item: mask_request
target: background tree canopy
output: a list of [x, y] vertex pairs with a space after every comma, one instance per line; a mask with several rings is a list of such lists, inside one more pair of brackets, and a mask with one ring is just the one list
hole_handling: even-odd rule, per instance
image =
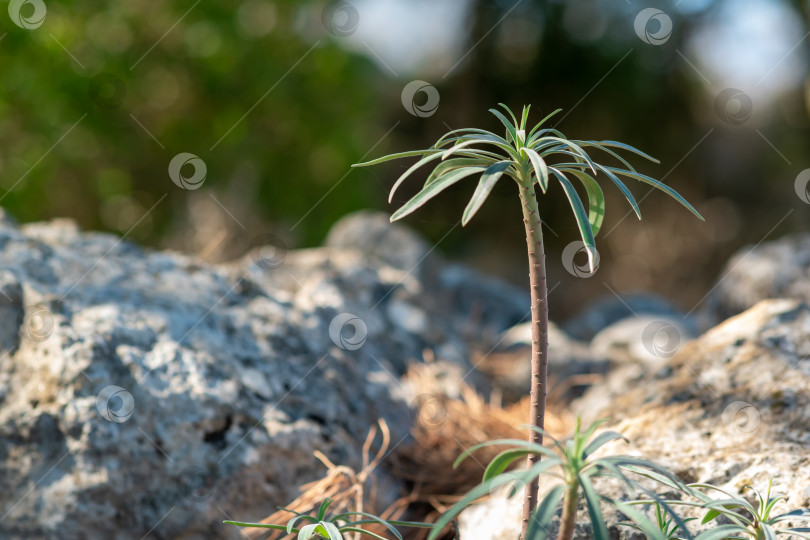
[[[637, 164], [641, 170], [674, 186], [708, 218], [704, 225], [658, 193], [647, 198], [644, 185], [630, 186], [640, 200], [645, 223], [637, 224], [619, 194], [610, 190], [605, 227], [597, 240], [602, 267], [592, 279], [578, 280], [564, 269], [562, 250], [578, 236], [559, 189], [541, 200], [541, 212], [548, 225], [551, 301], [557, 315], [570, 314], [589, 295], [655, 290], [690, 308], [700, 301], [730, 253], [740, 246], [808, 227], [808, 196], [801, 172], [808, 168], [810, 85], [807, 80], [809, 1], [798, 0], [680, 0], [653, 2], [602, 0], [354, 0], [333, 2], [188, 0], [166, 3], [137, 0], [105, 4], [10, 0], [0, 16], [0, 204], [22, 222], [70, 216], [84, 228], [111, 231], [143, 244], [199, 253], [208, 260], [229, 259], [270, 238], [291, 248], [320, 244], [330, 225], [344, 213], [361, 208], [393, 209], [384, 198], [401, 165], [352, 171], [350, 165], [365, 158], [428, 145], [447, 129], [465, 126], [498, 127], [486, 110], [501, 101], [516, 109], [530, 102], [538, 116], [563, 107], [555, 125], [570, 137], [622, 140], [659, 158], [662, 165]], [[457, 225], [472, 186], [456, 186], [410, 221], [438, 245], [438, 250], [521, 284], [526, 281], [522, 227], [512, 185], [504, 182], [465, 232]], [[181, 189], [168, 175], [169, 162], [182, 151], [200, 157], [206, 168], [200, 189]], [[187, 178], [199, 171], [189, 162], [180, 171]], [[412, 193], [402, 189], [400, 203]]]

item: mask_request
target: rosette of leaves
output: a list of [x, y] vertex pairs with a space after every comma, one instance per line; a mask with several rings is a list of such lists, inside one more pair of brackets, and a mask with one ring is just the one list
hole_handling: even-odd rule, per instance
[[[296, 534], [298, 540], [314, 540], [318, 539], [335, 540], [345, 540], [348, 534], [355, 534], [369, 537], [379, 540], [388, 540], [392, 538], [403, 540], [401, 533], [397, 530], [396, 526], [429, 528], [433, 525], [428, 523], [385, 520], [372, 514], [363, 512], [345, 512], [337, 514], [329, 514], [328, 509], [332, 502], [328, 497], [322, 501], [315, 515], [311, 515], [287, 510], [294, 515], [285, 525], [268, 523], [251, 523], [226, 520], [224, 523], [244, 527], [250, 527], [270, 529], [284, 531], [288, 534]], [[366, 529], [362, 526], [372, 524], [381, 525], [391, 536], [386, 537]]]
[[[675, 512], [669, 504], [643, 483], [643, 478], [672, 489], [683, 491], [687, 489], [678, 477], [656, 463], [636, 457], [619, 455], [595, 456], [594, 454], [607, 443], [622, 438], [618, 432], [606, 431], [595, 435], [603, 421], [596, 422], [583, 431], [578, 420], [572, 438], [560, 442], [546, 435], [553, 443], [551, 448], [515, 439], [488, 441], [473, 446], [460, 455], [456, 465], [481, 448], [493, 446], [509, 446], [490, 462], [484, 473], [482, 482], [440, 517], [430, 534], [429, 539], [435, 539], [448, 524], [467, 506], [501, 486], [511, 485], [510, 496], [514, 496], [518, 489], [543, 477], [553, 484], [531, 517], [527, 531], [521, 538], [530, 540], [549, 538], [553, 519], [562, 504], [562, 511], [557, 536], [558, 540], [570, 540], [574, 532], [576, 515], [580, 501], [585, 505], [590, 521], [592, 539], [607, 540], [611, 538], [602, 511], [603, 505], [612, 506], [631, 519], [633, 524], [651, 540], [668, 540], [660, 527], [630, 503], [612, 498], [599, 492], [594, 482], [597, 478], [616, 478], [631, 492], [638, 492], [660, 505], [676, 526], [683, 529], [687, 538], [691, 539], [684, 520]], [[531, 454], [541, 454], [543, 459], [525, 470], [508, 470], [513, 464]]]

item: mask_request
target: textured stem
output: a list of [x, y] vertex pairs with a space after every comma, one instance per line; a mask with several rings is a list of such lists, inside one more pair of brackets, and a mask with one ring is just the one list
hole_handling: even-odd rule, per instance
[[[520, 183], [520, 197], [526, 234], [528, 252], [532, 318], [531, 397], [530, 422], [532, 426], [544, 428], [547, 385], [548, 315], [545, 259], [540, 216], [533, 182], [529, 180]], [[526, 539], [529, 521], [537, 505], [539, 481], [536, 477], [527, 487], [523, 510], [523, 529], [522, 538]], [[543, 442], [542, 434], [532, 430], [530, 434], [530, 441], [539, 444]], [[528, 456], [528, 467], [540, 461], [540, 454]]]
[[569, 485], [566, 491], [563, 502], [563, 512], [561, 518], [560, 527], [557, 540], [569, 540], [573, 537], [577, 507], [579, 486], [576, 481]]

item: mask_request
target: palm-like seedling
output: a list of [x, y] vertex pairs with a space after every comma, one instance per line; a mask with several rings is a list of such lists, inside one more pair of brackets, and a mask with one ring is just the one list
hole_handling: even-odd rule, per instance
[[[560, 184], [571, 206], [593, 271], [596, 252], [594, 239], [603, 223], [605, 208], [603, 192], [595, 177], [601, 174], [610, 180], [623, 194], [639, 218], [641, 214], [637, 202], [620, 177], [635, 179], [667, 193], [701, 219], [697, 211], [673, 189], [654, 179], [638, 172], [618, 151], [627, 151], [652, 161], [657, 161], [631, 146], [616, 141], [588, 141], [568, 139], [558, 130], [543, 126], [559, 109], [527, 131], [529, 107], [524, 107], [520, 122], [506, 105], [501, 105], [510, 118], [495, 109], [490, 110], [506, 128], [504, 137], [482, 129], [464, 128], [447, 133], [428, 149], [398, 153], [356, 165], [361, 166], [373, 165], [394, 159], [421, 156], [419, 160], [397, 179], [390, 193], [390, 199], [402, 183], [423, 165], [431, 165], [433, 169], [421, 190], [391, 216], [393, 222], [415, 211], [442, 191], [466, 178], [479, 176], [478, 184], [461, 218], [465, 226], [480, 208], [501, 178], [510, 177], [516, 182], [521, 203], [528, 250], [532, 317], [532, 358], [531, 425], [542, 428], [544, 424], [547, 373], [548, 321], [546, 273], [542, 230], [535, 185], [545, 194], [555, 180]], [[524, 507], [524, 534], [528, 525], [529, 518], [536, 506], [537, 483], [527, 489]], [[616, 162], [612, 165], [601, 164], [593, 160], [585, 149], [602, 151]], [[581, 183], [588, 197], [588, 211], [584, 206], [574, 184]], [[542, 431], [532, 430], [530, 436], [532, 442], [542, 445]], [[530, 454], [529, 467], [540, 459], [540, 454]]]
[[394, 538], [402, 540], [402, 536], [395, 526], [420, 527], [432, 527], [426, 523], [401, 521], [389, 521], [365, 512], [345, 512], [337, 514], [326, 513], [332, 502], [330, 498], [325, 498], [322, 502], [314, 516], [289, 510], [294, 515], [285, 525], [266, 523], [251, 523], [232, 521], [224, 521], [224, 523], [244, 527], [250, 527], [270, 529], [284, 531], [288, 534], [296, 534], [298, 540], [314, 540], [318, 539], [337, 540], [344, 540], [351, 534], [370, 537], [379, 540], [388, 540], [384, 536], [363, 528], [364, 525], [374, 524], [382, 526]]
[[[595, 457], [594, 453], [609, 442], [621, 438], [619, 433], [607, 431], [594, 436], [601, 422], [596, 422], [583, 431], [578, 422], [571, 438], [560, 442], [551, 438], [554, 448], [547, 448], [529, 441], [511, 440], [488, 441], [469, 448], [456, 460], [456, 465], [480, 448], [501, 445], [509, 446], [491, 461], [484, 473], [482, 483], [473, 489], [437, 521], [429, 538], [433, 539], [469, 504], [500, 486], [512, 484], [511, 497], [519, 487], [530, 484], [542, 476], [557, 482], [546, 494], [531, 519], [522, 540], [535, 540], [548, 538], [552, 520], [562, 500], [562, 512], [557, 540], [570, 540], [574, 532], [575, 518], [579, 501], [584, 501], [591, 523], [592, 539], [606, 540], [610, 538], [601, 510], [602, 505], [613, 506], [631, 519], [633, 524], [651, 540], [669, 540], [666, 532], [627, 502], [619, 501], [599, 493], [594, 484], [594, 479], [604, 477], [618, 478], [630, 491], [640, 491], [657, 503], [676, 525], [685, 531], [685, 521], [676, 515], [669, 505], [641, 483], [641, 479], [653, 480], [671, 489], [687, 489], [676, 476], [653, 462], [629, 456], [613, 456]], [[543, 455], [544, 459], [525, 470], [505, 472], [513, 463], [533, 454]], [[686, 538], [692, 538], [686, 530]]]
[[[802, 527], [783, 527], [786, 523], [799, 521], [810, 522], [810, 509], [799, 509], [775, 516], [771, 515], [776, 505], [786, 497], [779, 495], [771, 496], [772, 480], [769, 480], [767, 490], [764, 495], [752, 488], [756, 496], [756, 504], [710, 484], [690, 484], [690, 488], [694, 489], [693, 493], [701, 502], [693, 503], [680, 501], [676, 503], [708, 509], [701, 523], [708, 524], [723, 515], [730, 523], [723, 524], [698, 535], [696, 540], [774, 540], [779, 536], [810, 539], [810, 528]], [[721, 497], [716, 499], [696, 490], [700, 489], [719, 493]]]

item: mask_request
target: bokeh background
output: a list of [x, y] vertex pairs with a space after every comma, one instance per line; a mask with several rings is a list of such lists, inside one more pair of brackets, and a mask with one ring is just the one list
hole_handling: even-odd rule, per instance
[[[269, 238], [291, 249], [321, 244], [330, 226], [344, 214], [364, 207], [392, 211], [386, 193], [407, 161], [369, 169], [350, 169], [360, 159], [426, 146], [450, 128], [466, 126], [501, 129], [487, 110], [501, 101], [515, 108], [531, 102], [535, 121], [559, 106], [555, 126], [572, 138], [620, 139], [660, 158], [661, 165], [637, 163], [641, 170], [675, 187], [708, 218], [704, 225], [663, 194], [630, 183], [646, 219], [639, 223], [618, 193], [609, 189], [606, 223], [597, 241], [601, 256], [599, 272], [587, 279], [574, 278], [563, 266], [562, 252], [578, 233], [560, 189], [552, 189], [540, 203], [546, 229], [553, 319], [566, 318], [592, 297], [646, 291], [658, 292], [688, 310], [698, 305], [735, 249], [810, 227], [805, 171], [810, 165], [810, 84], [808, 80], [810, 0], [674, 0], [667, 2], [628, 0], [352, 0], [341, 2], [266, 0], [205, 0], [98, 2], [10, 0], [0, 12], [0, 205], [22, 222], [68, 216], [87, 229], [109, 231], [145, 245], [195, 253], [212, 262], [231, 259]], [[525, 286], [525, 244], [515, 187], [504, 181], [466, 230], [457, 225], [473, 185], [455, 186], [408, 220], [436, 244], [438, 252]], [[182, 189], [169, 178], [168, 164], [180, 152], [194, 154], [205, 164], [205, 178], [191, 189]], [[418, 180], [396, 196], [400, 203], [419, 186]], [[182, 174], [193, 176], [199, 170], [187, 163]]]

